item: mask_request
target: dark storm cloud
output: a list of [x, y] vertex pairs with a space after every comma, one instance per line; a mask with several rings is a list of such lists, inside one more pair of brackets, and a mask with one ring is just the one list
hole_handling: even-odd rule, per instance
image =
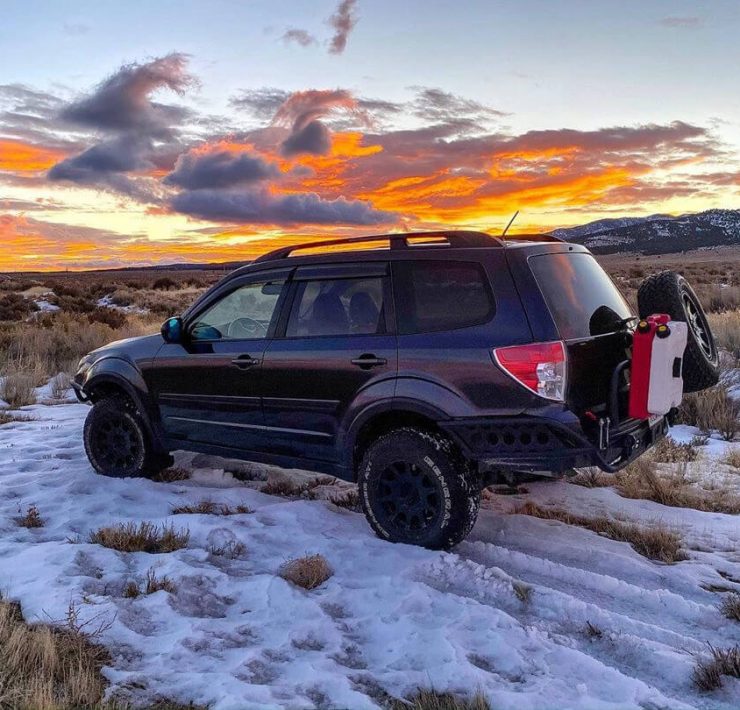
[[335, 13], [329, 18], [328, 22], [334, 29], [334, 34], [330, 42], [329, 52], [335, 54], [340, 54], [345, 50], [349, 36], [358, 21], [355, 12], [357, 4], [357, 0], [342, 0], [339, 4]]
[[286, 31], [282, 36], [282, 39], [286, 44], [293, 43], [306, 47], [317, 44], [316, 38], [306, 30], [294, 28]]
[[243, 183], [261, 181], [278, 176], [280, 173], [277, 167], [258, 157], [253, 157], [243, 153], [236, 154], [226, 151], [221, 151], [212, 153], [198, 154], [188, 153], [179, 157], [174, 170], [164, 180], [165, 184], [176, 185], [190, 190], [204, 188], [220, 188], [229, 187]]
[[151, 94], [158, 89], [168, 89], [180, 94], [193, 84], [193, 78], [186, 70], [187, 56], [177, 53], [173, 53], [144, 64], [133, 64], [125, 65], [103, 82], [90, 94], [66, 106], [60, 113], [61, 118], [72, 123], [94, 129], [125, 132], [134, 131], [159, 138], [169, 138], [172, 134], [172, 126], [188, 115], [183, 108], [156, 103], [151, 100]]
[[247, 224], [329, 224], [372, 225], [396, 222], [397, 215], [376, 210], [367, 202], [342, 198], [327, 200], [314, 193], [275, 195], [265, 191], [205, 190], [195, 190], [181, 193], [174, 197], [171, 204], [175, 211], [209, 220]]
[[319, 121], [311, 121], [301, 129], [292, 133], [282, 144], [281, 149], [282, 154], [286, 156], [291, 156], [303, 153], [317, 154], [319, 155], [328, 153], [331, 147], [331, 135], [329, 130]]

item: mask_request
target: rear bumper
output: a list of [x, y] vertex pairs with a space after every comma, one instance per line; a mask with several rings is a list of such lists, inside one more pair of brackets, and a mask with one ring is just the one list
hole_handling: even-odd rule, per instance
[[501, 468], [524, 472], [541, 472], [560, 473], [576, 467], [596, 466], [605, 471], [614, 472], [627, 465], [665, 436], [669, 425], [665, 417], [651, 424], [643, 420], [629, 420], [611, 431], [606, 447], [600, 448], [583, 431], [574, 416], [571, 421], [535, 416], [517, 416], [450, 420], [439, 424], [456, 441], [466, 455], [486, 468]]

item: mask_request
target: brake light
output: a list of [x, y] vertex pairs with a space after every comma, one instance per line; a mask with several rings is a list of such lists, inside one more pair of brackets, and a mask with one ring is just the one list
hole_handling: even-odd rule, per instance
[[565, 401], [566, 367], [566, 353], [562, 341], [555, 342], [537, 343], [499, 348], [495, 348], [492, 352], [495, 362], [510, 376], [535, 394], [545, 398], [557, 401]]

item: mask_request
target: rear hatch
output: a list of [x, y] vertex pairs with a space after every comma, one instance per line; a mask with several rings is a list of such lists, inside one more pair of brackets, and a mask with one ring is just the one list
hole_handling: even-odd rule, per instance
[[[528, 263], [566, 349], [568, 362], [566, 400], [568, 407], [581, 417], [589, 410], [598, 416], [606, 413], [613, 374], [618, 365], [629, 357], [630, 332], [629, 327], [633, 315], [629, 306], [615, 284], [590, 253], [583, 251], [558, 251], [538, 254], [528, 257]], [[618, 381], [620, 418], [625, 415], [627, 393], [625, 371]]]

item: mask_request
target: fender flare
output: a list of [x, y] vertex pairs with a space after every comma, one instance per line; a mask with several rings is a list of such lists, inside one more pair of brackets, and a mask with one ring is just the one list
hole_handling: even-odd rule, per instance
[[137, 408], [143, 415], [144, 422], [150, 436], [157, 447], [166, 450], [161, 429], [158, 425], [158, 410], [140, 371], [130, 361], [117, 357], [107, 357], [95, 362], [85, 374], [81, 387], [83, 393], [89, 397], [98, 385], [112, 385], [118, 388], [131, 398]]

